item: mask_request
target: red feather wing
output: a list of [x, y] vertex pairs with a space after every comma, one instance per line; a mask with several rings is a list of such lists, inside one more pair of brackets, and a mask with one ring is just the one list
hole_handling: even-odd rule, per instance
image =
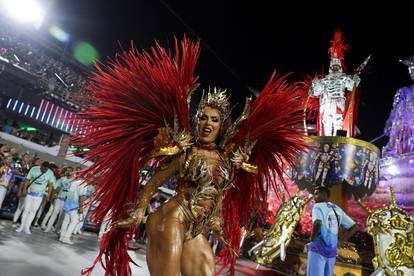
[[[147, 163], [149, 153], [154, 149], [154, 139], [158, 133], [158, 128], [165, 127], [165, 121], [172, 127], [176, 115], [180, 129], [188, 130], [189, 124], [188, 96], [197, 86], [194, 70], [199, 54], [199, 43], [194, 43], [185, 38], [180, 45], [176, 39], [175, 44], [175, 55], [158, 45], [152, 48], [150, 53], [144, 51], [140, 53], [134, 48], [127, 52], [122, 53], [108, 65], [96, 65], [97, 73], [90, 78], [88, 101], [88, 108], [79, 115], [84, 121], [74, 140], [77, 146], [90, 148], [86, 159], [95, 162], [83, 172], [83, 178], [90, 183], [96, 182], [94, 176], [99, 176], [95, 200], [100, 203], [95, 215], [97, 222], [102, 221], [109, 212], [111, 221], [116, 221], [125, 217], [128, 210], [136, 201], [139, 187], [139, 172]], [[129, 240], [136, 227], [132, 225], [130, 229], [114, 229], [106, 234], [101, 242], [100, 254], [94, 264], [105, 256], [106, 275], [130, 275], [131, 271], [129, 265], [130, 258], [127, 252]], [[83, 273], [88, 274], [92, 271], [91, 267]]]
[[[257, 141], [251, 153], [249, 162], [258, 165], [258, 175], [253, 175], [240, 170], [235, 174], [234, 187], [228, 190], [223, 201], [224, 232], [226, 237], [237, 252], [239, 251], [240, 235], [240, 223], [247, 225], [250, 213], [254, 209], [266, 212], [266, 205], [267, 193], [270, 186], [274, 187], [275, 191], [281, 190], [280, 184], [287, 167], [292, 166], [295, 158], [299, 152], [305, 149], [303, 125], [303, 92], [298, 84], [290, 84], [286, 81], [287, 75], [277, 79], [275, 72], [265, 87], [253, 104], [250, 116], [242, 125], [232, 142], [242, 147], [246, 136], [250, 142]], [[234, 264], [236, 257], [229, 259], [223, 254], [224, 264]], [[233, 265], [230, 272], [234, 273]]]

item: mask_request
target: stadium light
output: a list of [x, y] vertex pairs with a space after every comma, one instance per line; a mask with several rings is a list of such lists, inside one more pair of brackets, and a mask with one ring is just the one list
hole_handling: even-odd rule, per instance
[[9, 16], [20, 22], [30, 24], [39, 29], [41, 25], [45, 16], [45, 10], [41, 6], [36, 0], [0, 0], [1, 5], [1, 9]]

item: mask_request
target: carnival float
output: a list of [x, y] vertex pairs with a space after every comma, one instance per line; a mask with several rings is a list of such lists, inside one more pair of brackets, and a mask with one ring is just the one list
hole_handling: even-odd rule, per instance
[[[395, 96], [392, 110], [383, 133], [389, 137], [389, 141], [382, 151], [373, 144], [356, 138], [356, 118], [358, 111], [358, 87], [361, 81], [360, 77], [369, 62], [370, 55], [351, 73], [345, 72], [344, 57], [350, 46], [345, 44], [341, 31], [336, 31], [328, 52], [330, 56], [329, 74], [319, 75], [304, 82], [304, 86], [308, 93], [303, 114], [309, 149], [298, 156], [296, 166], [286, 178], [290, 198], [277, 198], [278, 190], [269, 195], [269, 209], [275, 211], [271, 218], [269, 227], [258, 234], [257, 228], [246, 233], [246, 249], [242, 252], [260, 265], [271, 267], [283, 275], [306, 275], [306, 248], [312, 228], [311, 212], [313, 203], [312, 194], [316, 187], [328, 187], [331, 192], [330, 201], [339, 206], [358, 223], [360, 230], [346, 243], [340, 246], [334, 271], [335, 275], [414, 275], [414, 220], [412, 216], [414, 211], [414, 86], [400, 88]], [[408, 66], [412, 80], [414, 80], [414, 56], [401, 62]]]

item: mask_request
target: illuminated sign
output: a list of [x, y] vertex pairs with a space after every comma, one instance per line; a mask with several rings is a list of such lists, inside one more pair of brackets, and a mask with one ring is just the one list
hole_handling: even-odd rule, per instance
[[76, 113], [73, 112], [58, 105], [57, 104], [44, 99], [41, 100], [40, 104], [36, 105], [31, 105], [23, 102], [16, 99], [10, 98], [7, 103], [6, 108], [8, 110], [19, 114], [23, 116], [40, 122], [50, 126], [68, 133], [76, 131], [78, 128], [80, 120], [77, 117]]

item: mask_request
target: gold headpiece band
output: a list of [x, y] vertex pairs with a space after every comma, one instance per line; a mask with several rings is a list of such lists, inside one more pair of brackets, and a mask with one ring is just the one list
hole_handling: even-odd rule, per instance
[[230, 114], [230, 107], [229, 96], [225, 93], [227, 92], [224, 88], [224, 90], [214, 87], [213, 89], [209, 89], [207, 93], [205, 95], [204, 93], [197, 110], [197, 111], [196, 115], [198, 119], [202, 114], [203, 109], [208, 106], [208, 107], [212, 107], [217, 108], [220, 112], [222, 122], [223, 122], [227, 119]]

